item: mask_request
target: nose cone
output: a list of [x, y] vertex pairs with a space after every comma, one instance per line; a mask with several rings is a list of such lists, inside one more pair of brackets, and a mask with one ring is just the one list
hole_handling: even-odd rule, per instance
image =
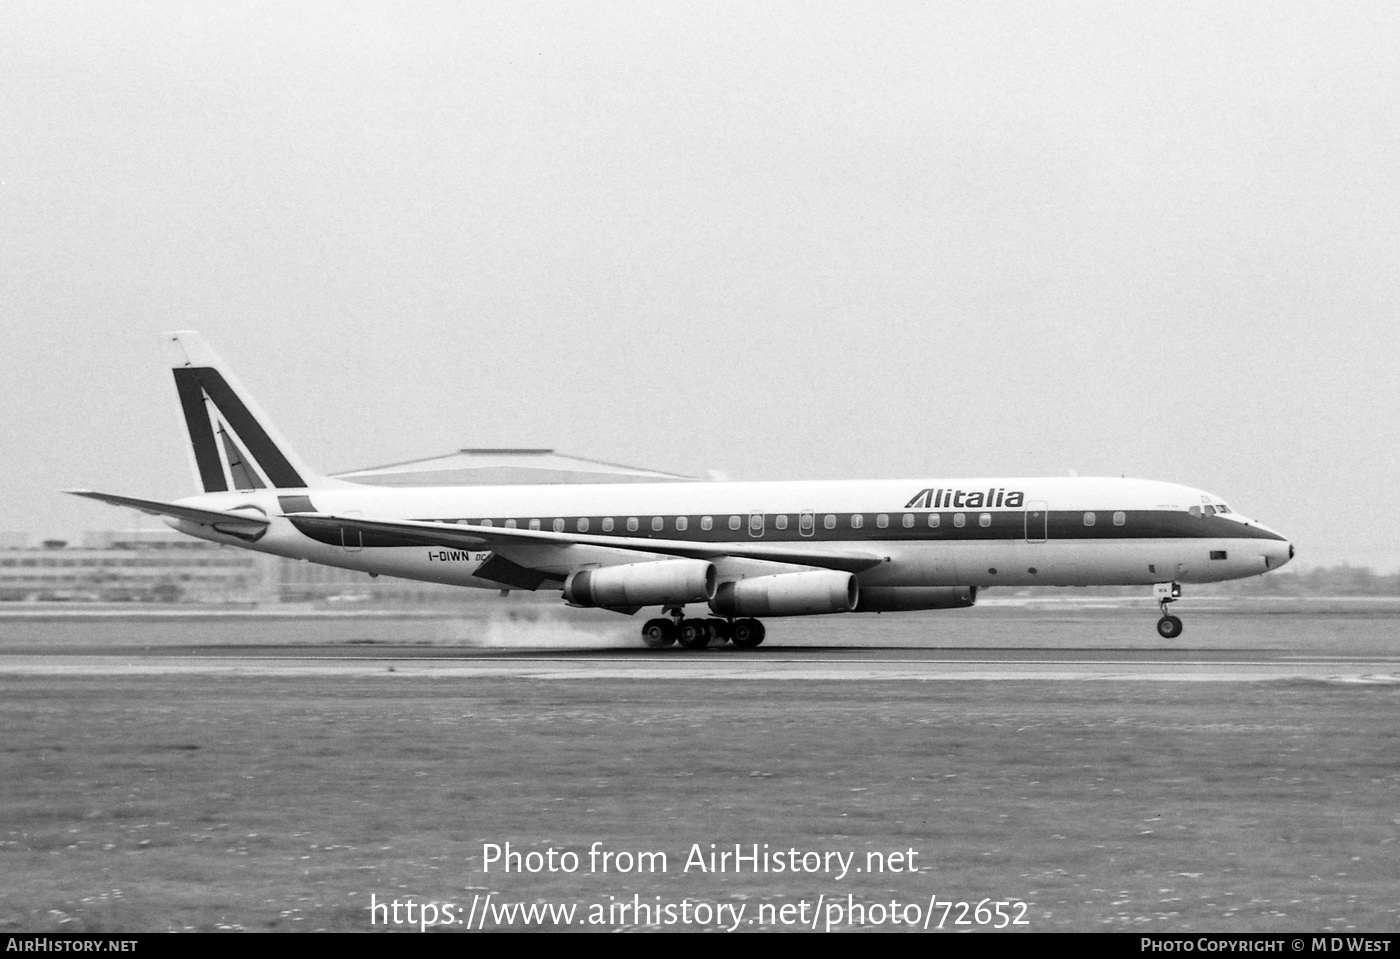
[[1290, 541], [1280, 537], [1280, 539], [1268, 541], [1262, 546], [1261, 550], [1266, 570], [1277, 570], [1292, 560], [1295, 554], [1295, 548]]

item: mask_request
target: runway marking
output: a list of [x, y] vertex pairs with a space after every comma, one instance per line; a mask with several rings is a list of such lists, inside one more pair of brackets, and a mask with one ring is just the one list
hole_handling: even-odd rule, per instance
[[1342, 662], [1357, 661], [1372, 661], [1400, 663], [1400, 656], [1332, 654], [1324, 656], [1309, 656], [1297, 654], [1281, 655], [1279, 660], [1298, 660], [1302, 661], [1325, 660]]
[[34, 655], [0, 657], [0, 676], [128, 676], [225, 675], [261, 677], [383, 677], [395, 679], [465, 679], [514, 678], [574, 681], [603, 679], [737, 681], [1115, 681], [1182, 682], [1252, 682], [1297, 679], [1376, 684], [1400, 683], [1392, 663], [1375, 661], [1338, 662], [1330, 659], [1265, 663], [1241, 661], [1132, 661], [928, 660], [898, 659], [848, 661], [780, 659], [649, 659], [642, 661], [602, 657], [513, 659], [493, 657], [468, 659], [439, 658], [203, 657], [199, 658]]

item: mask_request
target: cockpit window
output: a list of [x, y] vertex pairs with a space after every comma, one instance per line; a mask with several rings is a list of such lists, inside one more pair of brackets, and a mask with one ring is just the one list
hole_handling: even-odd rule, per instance
[[1212, 505], [1207, 504], [1203, 508], [1206, 515], [1214, 515], [1216, 512], [1216, 508]]
[[1230, 513], [1231, 511], [1227, 504], [1218, 504], [1217, 507], [1218, 512], [1223, 513]]

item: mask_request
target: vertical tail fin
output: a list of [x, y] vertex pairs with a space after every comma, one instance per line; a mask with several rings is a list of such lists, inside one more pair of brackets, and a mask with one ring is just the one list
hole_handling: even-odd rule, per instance
[[174, 348], [173, 373], [190, 441], [195, 478], [205, 492], [267, 488], [288, 489], [324, 486], [332, 483], [310, 469], [300, 459], [224, 363], [195, 331], [175, 331], [164, 335]]

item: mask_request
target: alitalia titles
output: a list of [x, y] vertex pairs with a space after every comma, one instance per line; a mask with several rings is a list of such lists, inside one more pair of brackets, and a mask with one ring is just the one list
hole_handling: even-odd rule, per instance
[[1005, 507], [1018, 508], [1024, 505], [1024, 493], [1020, 491], [1010, 491], [996, 487], [986, 490], [965, 491], [960, 489], [926, 488], [914, 495], [903, 508], [907, 509], [969, 509]]

